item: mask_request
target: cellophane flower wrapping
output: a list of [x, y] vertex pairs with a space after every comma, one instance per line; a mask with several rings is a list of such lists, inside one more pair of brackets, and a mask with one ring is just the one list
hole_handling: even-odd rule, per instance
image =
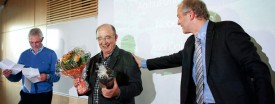
[[115, 75], [115, 71], [110, 69], [110, 68], [104, 66], [103, 64], [97, 63], [98, 70], [97, 72], [99, 83], [99, 84], [102, 88], [105, 87], [108, 89], [109, 89], [113, 88]]
[[81, 48], [74, 48], [74, 49], [70, 51], [66, 54], [61, 57], [57, 62], [56, 67], [57, 70], [62, 73], [62, 75], [71, 77], [72, 79], [80, 81], [78, 82], [80, 83], [76, 87], [78, 94], [83, 94], [90, 90], [89, 88], [89, 84], [84, 80], [87, 76], [87, 72], [86, 74], [87, 69], [85, 68], [88, 61], [91, 56], [92, 55], [88, 52], [86, 52]]

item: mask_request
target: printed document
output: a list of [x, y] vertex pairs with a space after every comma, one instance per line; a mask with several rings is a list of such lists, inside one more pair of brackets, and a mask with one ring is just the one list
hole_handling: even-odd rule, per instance
[[0, 64], [0, 68], [3, 70], [8, 69], [12, 70], [12, 74], [17, 74], [18, 73], [23, 69], [24, 65], [20, 64], [17, 64], [8, 59], [5, 59], [1, 61]]
[[38, 76], [40, 75], [38, 68], [23, 68], [22, 72], [24, 76], [28, 79], [33, 83], [39, 82]]
[[31, 84], [34, 83], [41, 81], [38, 79], [39, 75], [40, 75], [39, 70], [38, 68], [23, 68], [22, 72], [25, 77], [24, 82], [24, 87], [28, 89], [30, 93], [31, 88]]

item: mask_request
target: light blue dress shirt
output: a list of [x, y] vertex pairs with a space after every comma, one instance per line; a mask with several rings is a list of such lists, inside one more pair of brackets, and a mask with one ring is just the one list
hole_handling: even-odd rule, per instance
[[36, 54], [32, 48], [30, 48], [31, 52], [35, 55], [39, 53], [43, 50], [44, 46], [42, 44], [42, 47], [38, 49], [38, 52]]
[[[211, 92], [209, 86], [207, 82], [206, 67], [205, 51], [206, 50], [205, 46], [206, 48], [206, 32], [209, 20], [207, 20], [199, 31], [198, 34], [195, 34], [195, 37], [199, 38], [201, 42], [202, 52], [202, 54], [203, 58], [202, 56], [203, 62], [202, 66], [203, 70], [203, 76], [204, 80], [203, 78], [204, 86], [204, 103], [215, 103], [215, 101]], [[194, 59], [193, 61], [194, 65], [193, 66], [192, 76], [195, 83], [197, 86], [196, 79], [196, 70], [195, 68], [196, 64]]]

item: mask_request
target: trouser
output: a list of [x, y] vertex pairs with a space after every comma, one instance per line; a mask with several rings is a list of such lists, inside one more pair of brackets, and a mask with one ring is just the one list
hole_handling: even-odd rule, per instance
[[52, 98], [52, 93], [53, 95], [52, 91], [43, 93], [32, 94], [26, 93], [21, 90], [20, 93], [21, 98], [18, 104], [51, 104]]

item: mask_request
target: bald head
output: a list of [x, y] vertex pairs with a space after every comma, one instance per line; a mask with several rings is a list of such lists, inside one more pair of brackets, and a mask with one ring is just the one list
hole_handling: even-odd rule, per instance
[[102, 31], [102, 30], [106, 31], [107, 29], [107, 31], [111, 30], [113, 34], [111, 35], [117, 35], [116, 32], [116, 30], [113, 25], [109, 24], [103, 24], [99, 26], [96, 30], [96, 34], [98, 34], [98, 31]]

